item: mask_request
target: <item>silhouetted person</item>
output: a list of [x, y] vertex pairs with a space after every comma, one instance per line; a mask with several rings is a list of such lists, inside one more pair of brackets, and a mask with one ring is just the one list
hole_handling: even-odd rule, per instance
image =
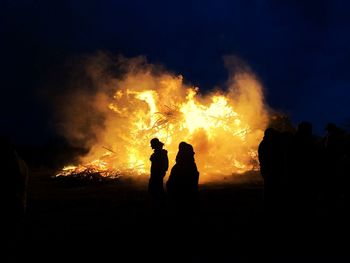
[[0, 193], [1, 197], [1, 211], [2, 225], [1, 236], [3, 240], [2, 244], [6, 243], [6, 251], [8, 258], [13, 260], [13, 257], [16, 256], [18, 243], [21, 234], [26, 206], [27, 185], [28, 175], [27, 167], [24, 161], [18, 156], [16, 151], [7, 139], [0, 137], [0, 156], [1, 178], [1, 189]]
[[301, 122], [298, 126], [297, 131], [293, 138], [289, 153], [289, 158], [287, 163], [289, 175], [288, 176], [288, 184], [289, 204], [296, 216], [302, 215], [304, 216], [310, 212], [313, 208], [316, 192], [314, 185], [316, 178], [316, 153], [315, 144], [313, 139], [312, 124], [308, 122]]
[[267, 128], [264, 133], [264, 138], [260, 143], [258, 149], [258, 153], [260, 168], [260, 172], [264, 180], [264, 210], [270, 214], [280, 212], [282, 198], [281, 194], [284, 190], [282, 184], [284, 172], [284, 154], [282, 150], [282, 139], [281, 135], [278, 131], [273, 128]]
[[322, 165], [323, 169], [322, 178], [322, 189], [324, 200], [330, 208], [335, 208], [336, 204], [340, 199], [345, 192], [346, 184], [345, 174], [342, 167], [349, 164], [343, 164], [347, 161], [346, 154], [346, 150], [345, 135], [343, 131], [333, 123], [328, 123], [325, 129], [327, 132], [326, 136], [323, 139], [323, 152]]
[[158, 138], [154, 138], [150, 141], [151, 147], [154, 151], [150, 158], [151, 163], [150, 176], [148, 187], [148, 190], [154, 202], [154, 206], [160, 206], [164, 200], [165, 194], [163, 183], [163, 179], [168, 169], [168, 159], [167, 150], [163, 149], [164, 143], [160, 142]]
[[195, 152], [194, 151], [192, 145], [182, 141], [179, 145], [179, 150], [176, 157], [176, 162], [172, 169], [168, 180], [166, 184], [168, 194], [171, 202], [175, 207], [178, 212], [192, 212], [196, 209], [197, 203], [199, 172], [198, 172], [194, 157]]

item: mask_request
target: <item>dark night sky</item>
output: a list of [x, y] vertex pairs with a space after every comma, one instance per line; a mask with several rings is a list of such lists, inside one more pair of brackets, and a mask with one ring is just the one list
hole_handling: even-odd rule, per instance
[[223, 61], [223, 55], [235, 54], [247, 62], [260, 78], [266, 90], [266, 100], [271, 107], [289, 113], [294, 123], [304, 120], [309, 120], [314, 124], [315, 132], [322, 135], [325, 124], [330, 120], [340, 124], [350, 120], [349, 103], [350, 105], [350, 30], [349, 1], [329, 0], [309, 1], [305, 0], [297, 1], [228, 0], [205, 1], [201, 0], [171, 1], [139, 1], [131, 0], [121, 1], [101, 0], [97, 1], [71, 0], [50, 1], [10, 0], [1, 2], [1, 84], [2, 88], [1, 119], [1, 132], [10, 134], [17, 141], [41, 141], [50, 135], [51, 115], [42, 99], [38, 95], [48, 71], [72, 56], [104, 50], [128, 56], [145, 55], [151, 63], [161, 63], [168, 69], [184, 76], [186, 80], [205, 90], [225, 82], [227, 75]]

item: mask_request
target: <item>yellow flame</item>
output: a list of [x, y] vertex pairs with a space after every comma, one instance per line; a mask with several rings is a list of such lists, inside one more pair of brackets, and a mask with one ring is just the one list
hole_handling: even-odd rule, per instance
[[[149, 157], [152, 152], [149, 142], [153, 137], [157, 137], [165, 143], [164, 148], [168, 150], [170, 165], [170, 169], [174, 162], [178, 148], [178, 144], [182, 141], [186, 141], [194, 146], [196, 162], [200, 172], [202, 181], [220, 179], [224, 175], [235, 173], [240, 173], [257, 168], [257, 148], [267, 124], [267, 113], [264, 106], [261, 85], [251, 73], [243, 73], [236, 76], [235, 81], [226, 92], [218, 91], [205, 95], [201, 95], [198, 88], [185, 85], [182, 76], [174, 76], [168, 73], [154, 74], [148, 70], [132, 71], [128, 72], [124, 79], [110, 81], [108, 85], [100, 85], [116, 91], [112, 96], [102, 90], [99, 95], [94, 98], [93, 104], [104, 118], [103, 128], [93, 130], [94, 134], [97, 139], [91, 147], [90, 152], [80, 160], [86, 165], [64, 167], [63, 171], [72, 172], [87, 166], [92, 166], [103, 171], [110, 169], [118, 169], [118, 171], [131, 171], [147, 175], [150, 165]], [[75, 125], [79, 127], [81, 120], [75, 119], [69, 123], [70, 128]], [[105, 153], [106, 146], [109, 152]]]
[[76, 169], [78, 167], [73, 165], [67, 165], [69, 166], [65, 166], [61, 169], [64, 171], [67, 171]]

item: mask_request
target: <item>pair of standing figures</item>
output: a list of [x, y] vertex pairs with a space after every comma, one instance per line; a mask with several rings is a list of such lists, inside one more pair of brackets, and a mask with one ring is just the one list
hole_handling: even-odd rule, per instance
[[[192, 145], [182, 141], [179, 146], [175, 164], [172, 168], [168, 179], [166, 183], [166, 188], [169, 199], [172, 202], [176, 205], [184, 206], [193, 205], [197, 198], [198, 188], [199, 172], [198, 172], [194, 157], [195, 152], [194, 151]], [[151, 164], [151, 171], [148, 188], [149, 192], [153, 199], [158, 200], [163, 200], [165, 197], [165, 191], [163, 185], [163, 180], [168, 169], [168, 159], [167, 150], [163, 149], [164, 144], [158, 138], [154, 138], [150, 141], [151, 147], [154, 151], [150, 158]]]

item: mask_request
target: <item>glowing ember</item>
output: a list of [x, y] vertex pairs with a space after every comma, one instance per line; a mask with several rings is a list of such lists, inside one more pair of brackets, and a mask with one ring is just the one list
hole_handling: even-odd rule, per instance
[[[130, 69], [123, 79], [115, 79], [108, 75], [93, 71], [92, 76], [95, 82], [98, 92], [79, 102], [74, 101], [73, 105], [84, 108], [84, 103], [93, 108], [94, 112], [86, 112], [86, 116], [73, 116], [69, 114], [65, 115], [66, 122], [65, 131], [71, 139], [80, 141], [87, 138], [76, 132], [86, 126], [87, 120], [91, 123], [97, 123], [102, 117], [103, 121], [100, 126], [87, 128], [96, 140], [90, 141], [90, 152], [80, 160], [83, 165], [65, 167], [58, 175], [68, 175], [75, 173], [83, 172], [87, 169], [98, 171], [105, 176], [130, 172], [147, 176], [150, 164], [149, 157], [152, 152], [149, 142], [153, 137], [157, 137], [164, 142], [169, 154], [170, 168], [174, 162], [179, 142], [185, 141], [193, 145], [196, 153], [195, 157], [202, 181], [207, 180], [219, 179], [226, 175], [257, 169], [257, 149], [267, 122], [267, 114], [264, 107], [261, 86], [254, 76], [248, 72], [237, 74], [232, 79], [232, 83], [226, 92], [216, 91], [206, 95], [200, 95], [198, 88], [185, 85], [182, 76], [174, 76], [168, 73], [155, 73], [152, 67], [148, 65], [141, 67], [127, 60]], [[73, 111], [72, 106], [67, 112]], [[112, 89], [114, 94], [109, 95]]]

